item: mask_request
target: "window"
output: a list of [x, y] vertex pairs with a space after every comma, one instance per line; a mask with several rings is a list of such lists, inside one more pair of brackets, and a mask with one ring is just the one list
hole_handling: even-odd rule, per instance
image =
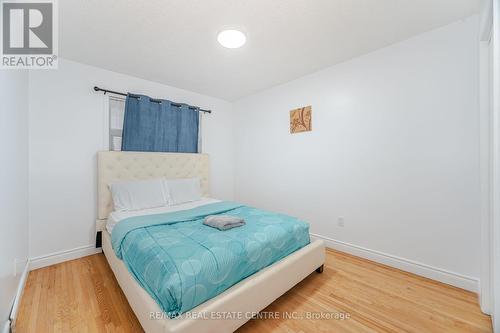
[[110, 96], [109, 99], [109, 150], [114, 151], [121, 151], [121, 146], [122, 136], [124, 115], [125, 109], [125, 98], [121, 98]]
[[[121, 151], [121, 147], [125, 107], [126, 97], [109, 96], [109, 151]], [[200, 117], [198, 139], [198, 152], [202, 152], [202, 118], [203, 113], [200, 111]]]

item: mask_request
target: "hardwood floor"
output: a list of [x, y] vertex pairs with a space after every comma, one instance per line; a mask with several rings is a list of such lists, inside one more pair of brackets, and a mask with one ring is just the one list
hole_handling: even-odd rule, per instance
[[[480, 312], [476, 294], [472, 293], [340, 252], [328, 250], [323, 274], [313, 273], [308, 277], [264, 310], [267, 316], [273, 315], [275, 319], [253, 319], [238, 330], [238, 332], [401, 332], [492, 332], [490, 318]], [[103, 254], [98, 254], [30, 272], [15, 327], [15, 332], [142, 332], [141, 327], [129, 306], [111, 271]], [[342, 312], [350, 317], [343, 319], [321, 319], [298, 320], [298, 316], [334, 316]]]

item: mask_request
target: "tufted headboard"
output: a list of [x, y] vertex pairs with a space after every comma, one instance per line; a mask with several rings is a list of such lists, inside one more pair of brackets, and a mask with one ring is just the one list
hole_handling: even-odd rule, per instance
[[118, 181], [147, 179], [164, 177], [172, 179], [175, 178], [191, 178], [196, 177], [200, 178], [203, 196], [209, 196], [209, 156], [205, 154], [171, 153], [127, 152], [101, 151], [97, 153], [98, 175], [98, 219], [101, 220], [107, 219], [109, 214], [113, 208], [113, 204], [108, 184]]

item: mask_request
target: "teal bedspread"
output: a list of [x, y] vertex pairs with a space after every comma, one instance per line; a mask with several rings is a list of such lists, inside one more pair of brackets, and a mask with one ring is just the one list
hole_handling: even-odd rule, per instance
[[[134, 217], [123, 220], [114, 227], [111, 237], [113, 248], [118, 258], [122, 259], [130, 272], [170, 318], [175, 317], [216, 296], [233, 285], [310, 243], [308, 224], [292, 217], [260, 210], [232, 202], [218, 202], [193, 209], [169, 213]], [[243, 217], [247, 225], [224, 231], [220, 231], [203, 224], [203, 217], [216, 214], [225, 214]]]

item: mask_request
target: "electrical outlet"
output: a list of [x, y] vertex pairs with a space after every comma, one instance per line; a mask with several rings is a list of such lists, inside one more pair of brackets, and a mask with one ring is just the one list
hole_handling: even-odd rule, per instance
[[344, 217], [340, 216], [339, 218], [338, 216], [338, 221], [337, 223], [339, 227], [344, 227], [345, 225]]
[[13, 276], [16, 277], [17, 275], [17, 270], [18, 260], [16, 259], [14, 259], [13, 268]]

